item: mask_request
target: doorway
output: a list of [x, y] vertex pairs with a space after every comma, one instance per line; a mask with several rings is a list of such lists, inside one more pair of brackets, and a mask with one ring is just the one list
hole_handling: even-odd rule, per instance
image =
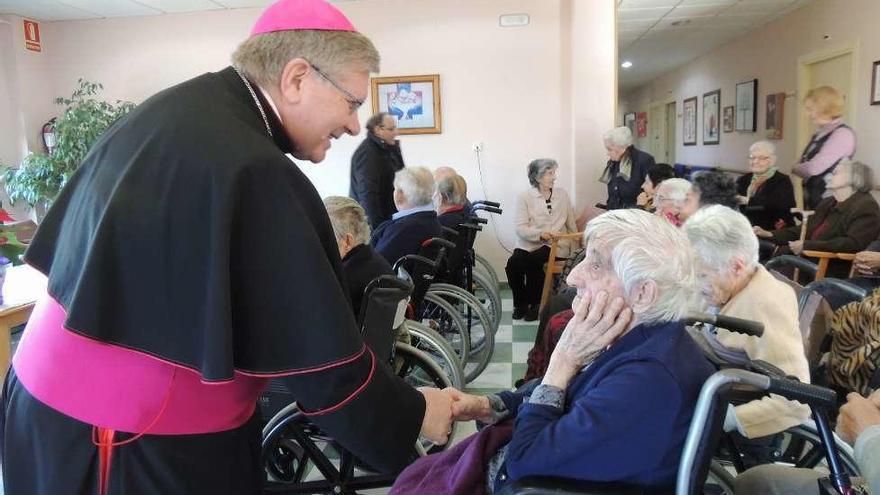
[[665, 147], [666, 153], [664, 162], [674, 166], [675, 162], [676, 150], [676, 102], [674, 101], [667, 104], [665, 114], [665, 137], [666, 145]]

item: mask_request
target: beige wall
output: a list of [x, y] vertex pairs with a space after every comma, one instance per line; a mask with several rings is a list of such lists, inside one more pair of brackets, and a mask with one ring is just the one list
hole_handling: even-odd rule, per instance
[[[441, 74], [443, 134], [400, 137], [407, 165], [454, 166], [468, 181], [471, 197], [502, 201], [507, 210], [497, 223], [498, 236], [508, 248], [515, 244], [513, 222], [515, 193], [527, 187], [526, 166], [533, 157], [554, 157], [560, 161], [560, 185], [572, 192], [579, 206], [605, 199], [592, 196], [602, 191], [593, 184], [603, 163], [600, 132], [612, 124], [615, 84], [614, 0], [373, 0], [338, 4], [357, 27], [374, 41], [383, 57], [381, 75]], [[161, 89], [207, 71], [217, 70], [227, 65], [231, 51], [243, 39], [260, 11], [256, 9], [232, 10], [106, 20], [43, 23], [44, 52], [39, 58], [52, 69], [43, 73], [32, 62], [22, 69], [47, 79], [41, 86], [28, 87], [18, 103], [30, 121], [42, 123], [58, 110], [41, 104], [59, 94], [69, 94], [80, 76], [104, 84], [106, 97], [138, 102]], [[364, 135], [337, 140], [321, 165], [301, 164], [322, 195], [347, 194], [350, 156]], [[492, 260], [502, 277], [507, 252], [497, 243], [491, 223], [478, 240], [478, 249]], [[532, 22], [525, 28], [499, 28], [498, 15], [506, 13], [529, 13]], [[476, 157], [470, 146], [476, 141], [484, 142], [481, 183]], [[359, 112], [362, 122], [370, 115], [370, 102]], [[572, 99], [571, 88], [576, 85], [579, 95]]]
[[[880, 3], [876, 0], [816, 0], [810, 4], [744, 37], [719, 48], [682, 68], [624, 96], [621, 105], [633, 111], [647, 111], [649, 103], [674, 97], [678, 104], [676, 161], [680, 163], [723, 166], [741, 169], [748, 168], [745, 158], [749, 144], [765, 137], [765, 100], [767, 94], [781, 92], [790, 94], [785, 103], [784, 139], [777, 142], [780, 169], [788, 172], [799, 157], [803, 144], [798, 142], [797, 130], [803, 95], [798, 93], [798, 58], [810, 54], [852, 45], [857, 46], [854, 59], [857, 66], [854, 100], [855, 116], [849, 120], [859, 136], [857, 157], [880, 170], [880, 106], [869, 106], [872, 62], [880, 58], [880, 34], [875, 21], [880, 18]], [[722, 133], [720, 145], [682, 146], [681, 141], [681, 112], [683, 99], [698, 95], [698, 129], [702, 124], [702, 94], [720, 88], [722, 107], [735, 104], [735, 83], [758, 78], [758, 129], [756, 133]], [[698, 135], [698, 143], [702, 143], [702, 136]]]

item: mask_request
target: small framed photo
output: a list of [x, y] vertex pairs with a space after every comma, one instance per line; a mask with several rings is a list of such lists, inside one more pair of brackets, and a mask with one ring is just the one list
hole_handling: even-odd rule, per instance
[[683, 100], [683, 120], [682, 125], [683, 133], [683, 145], [687, 146], [696, 145], [697, 143], [697, 96]]
[[873, 62], [871, 94], [871, 105], [880, 105], [880, 60]]
[[637, 135], [636, 134], [636, 112], [625, 113], [623, 123], [624, 121], [624, 126], [629, 128], [633, 136]]
[[735, 118], [735, 106], [727, 106], [723, 108], [723, 132], [728, 133], [733, 132], [735, 126], [734, 122]]
[[647, 112], [638, 112], [636, 119], [637, 138], [643, 138], [647, 136], [647, 127], [648, 123]]
[[735, 130], [743, 132], [756, 132], [757, 124], [757, 114], [756, 110], [757, 104], [758, 79], [753, 80], [736, 84], [736, 107]]
[[703, 94], [703, 145], [714, 145], [720, 143], [720, 89]]
[[441, 118], [439, 74], [427, 75], [371, 78], [372, 109], [374, 114], [381, 112], [386, 112], [392, 115], [396, 120], [400, 134], [438, 134], [442, 132]]
[[768, 94], [766, 98], [766, 123], [767, 139], [775, 140], [779, 140], [783, 139], [784, 116], [784, 105], [786, 97], [786, 93], [780, 92], [781, 93]]

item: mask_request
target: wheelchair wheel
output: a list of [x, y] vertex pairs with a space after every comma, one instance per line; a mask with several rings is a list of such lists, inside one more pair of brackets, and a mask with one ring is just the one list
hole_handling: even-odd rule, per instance
[[704, 484], [704, 493], [716, 495], [735, 495], [733, 486], [734, 482], [734, 477], [726, 467], [715, 460], [712, 460], [707, 474], [707, 478]]
[[450, 344], [463, 364], [466, 360], [470, 352], [470, 337], [467, 324], [460, 315], [459, 311], [443, 298], [435, 294], [428, 292], [425, 296], [415, 320], [430, 327], [445, 338]]
[[[826, 460], [824, 451], [818, 431], [811, 421], [786, 430], [783, 435], [787, 436], [781, 461], [792, 463], [796, 467], [812, 469], [825, 465]], [[835, 435], [835, 442], [842, 466], [852, 476], [860, 476], [860, 470], [855, 461], [852, 448]]]
[[332, 444], [331, 440], [323, 437], [298, 409], [297, 404], [293, 403], [278, 412], [266, 425], [263, 430], [262, 454], [269, 481], [288, 484], [303, 482], [312, 469], [327, 469], [328, 460], [324, 451]]
[[486, 258], [477, 253], [474, 253], [475, 258], [475, 262], [474, 271], [477, 272], [478, 271], [486, 274], [496, 287], [500, 285], [500, 281], [495, 271], [492, 266]]
[[461, 390], [464, 385], [462, 365], [454, 350], [441, 335], [427, 326], [409, 319], [405, 323], [411, 338], [410, 345], [421, 351], [437, 363], [446, 376], [448, 376], [453, 387]]
[[[403, 364], [398, 373], [401, 378], [413, 387], [434, 387], [442, 389], [453, 385], [451, 380], [434, 360], [423, 352], [407, 344], [396, 342], [395, 347], [395, 356], [402, 358]], [[443, 445], [436, 445], [429, 441], [420, 438], [415, 450], [421, 453], [432, 454], [443, 450], [450, 445], [450, 441]], [[457, 422], [453, 422], [450, 438], [454, 436], [457, 426]]]
[[459, 312], [459, 314], [468, 326], [468, 332], [470, 339], [470, 350], [467, 360], [463, 361], [464, 377], [466, 383], [472, 381], [483, 372], [494, 354], [494, 338], [496, 329], [492, 325], [491, 319], [486, 313], [481, 303], [470, 293], [459, 287], [447, 284], [433, 284], [429, 290], [429, 294], [441, 297]]
[[482, 305], [487, 314], [492, 318], [496, 333], [500, 324], [502, 313], [502, 305], [500, 293], [497, 284], [493, 284], [493, 282], [482, 275], [475, 273], [473, 279], [473, 286], [470, 288], [472, 293]]

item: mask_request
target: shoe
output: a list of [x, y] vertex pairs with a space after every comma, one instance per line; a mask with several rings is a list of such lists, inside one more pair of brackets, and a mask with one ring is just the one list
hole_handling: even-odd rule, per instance
[[526, 313], [524, 317], [523, 316], [523, 321], [537, 321], [539, 314], [539, 305], [532, 305]]
[[516, 320], [522, 319], [524, 315], [525, 316], [528, 311], [528, 307], [515, 307], [512, 314], [512, 318]]

